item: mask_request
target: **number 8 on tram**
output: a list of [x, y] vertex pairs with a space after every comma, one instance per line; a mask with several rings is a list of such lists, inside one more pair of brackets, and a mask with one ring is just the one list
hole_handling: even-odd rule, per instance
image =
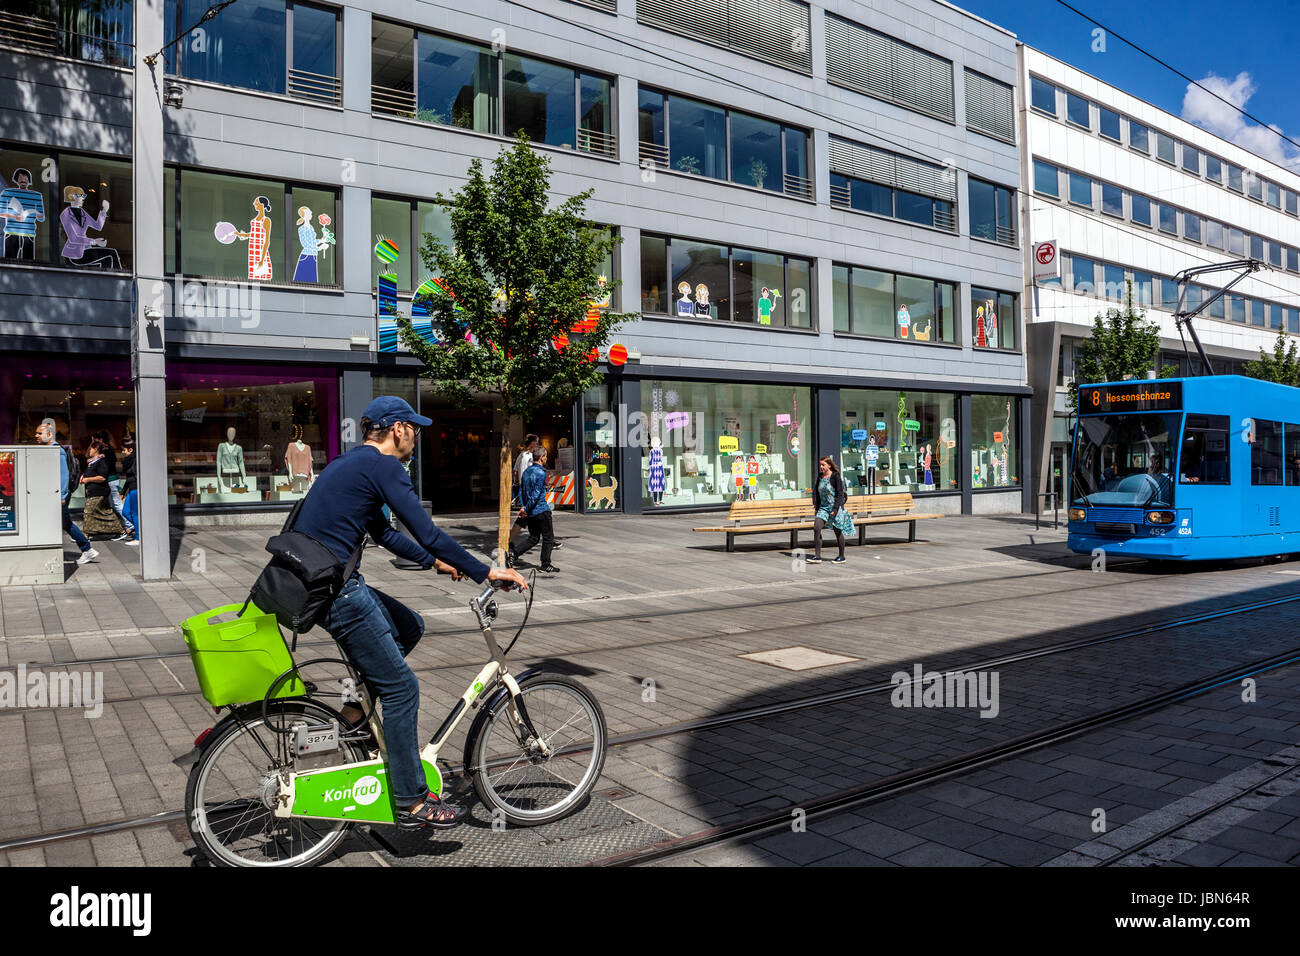
[[1110, 554], [1165, 560], [1205, 560], [1274, 555], [1300, 551], [1300, 424], [1300, 389], [1239, 376], [1207, 376], [1182, 379], [1139, 380], [1080, 386], [1069, 493], [1068, 548], [1081, 554], [1101, 549]]

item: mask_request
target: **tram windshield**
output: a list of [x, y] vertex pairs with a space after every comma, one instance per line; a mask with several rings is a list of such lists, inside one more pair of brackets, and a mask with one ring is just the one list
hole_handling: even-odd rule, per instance
[[1176, 413], [1151, 413], [1084, 416], [1078, 419], [1072, 481], [1072, 503], [1090, 506], [1171, 507], [1174, 501], [1173, 460], [1181, 415]]

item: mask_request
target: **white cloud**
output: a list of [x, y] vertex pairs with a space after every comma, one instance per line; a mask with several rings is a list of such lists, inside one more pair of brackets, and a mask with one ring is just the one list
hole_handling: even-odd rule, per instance
[[1249, 72], [1242, 71], [1232, 81], [1211, 73], [1200, 81], [1202, 86], [1228, 101], [1224, 102], [1194, 84], [1188, 83], [1181, 114], [1182, 118], [1201, 127], [1214, 134], [1281, 166], [1300, 172], [1300, 152], [1280, 137], [1281, 128], [1275, 125], [1265, 127], [1249, 121], [1228, 102], [1243, 110], [1257, 89]]

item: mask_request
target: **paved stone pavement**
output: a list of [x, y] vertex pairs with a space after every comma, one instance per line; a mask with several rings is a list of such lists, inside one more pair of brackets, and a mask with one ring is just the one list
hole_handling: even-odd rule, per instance
[[[1091, 559], [1066, 553], [1061, 532], [1034, 531], [1032, 519], [965, 517], [920, 523], [917, 543], [905, 542], [905, 527], [876, 529], [867, 548], [849, 547], [849, 564], [802, 566], [780, 535], [743, 541], [728, 555], [720, 535], [692, 534], [693, 516], [557, 516], [559, 576], [541, 576], [530, 624], [513, 656], [522, 664], [542, 662], [580, 677], [600, 698], [613, 734], [661, 727], [814, 694], [884, 684], [899, 669], [996, 668], [1001, 679], [999, 717], [985, 720], [974, 709], [900, 710], [878, 691], [834, 705], [611, 749], [601, 787], [618, 789], [608, 805], [667, 837], [699, 830], [871, 780], [1120, 703], [1289, 645], [1300, 604], [1031, 660], [996, 663], [1011, 654], [1266, 598], [1300, 594], [1293, 565], [1264, 563], [1157, 574], [1140, 562], [1112, 561], [1105, 574], [1089, 571]], [[242, 601], [264, 558], [265, 528], [211, 528], [179, 535], [174, 579], [144, 583], [131, 572], [132, 548], [100, 544], [104, 556], [54, 588], [0, 588], [0, 668], [93, 669], [104, 673], [104, 715], [88, 721], [77, 711], [36, 707], [0, 713], [0, 770], [0, 843], [50, 831], [171, 811], [183, 806], [185, 774], [170, 763], [213, 718], [197, 687], [175, 622], [204, 609]], [[431, 731], [486, 658], [465, 606], [474, 589], [425, 572], [398, 571], [373, 548], [362, 561], [367, 580], [422, 612], [427, 636], [410, 658], [423, 686], [421, 725]], [[161, 826], [0, 852], [0, 865], [73, 863], [188, 863], [184, 826]], [[800, 644], [850, 658], [846, 663], [797, 673], [738, 656]], [[452, 517], [439, 524], [480, 551], [491, 548], [490, 520]], [[339, 859], [350, 866], [393, 862], [386, 848], [359, 833]], [[1122, 791], [1108, 813], [1112, 829], [1154, 809], [1143, 793]], [[1126, 785], [1193, 796], [1190, 784], [1143, 777]], [[303, 638], [298, 655], [333, 652], [333, 644], [320, 631]], [[1097, 792], [1090, 768], [1073, 768], [1061, 787], [1082, 777]], [[1055, 841], [1056, 855], [1068, 854], [1086, 835]], [[505, 598], [502, 623], [519, 619], [516, 599]], [[546, 862], [546, 838], [535, 842], [533, 862]]]

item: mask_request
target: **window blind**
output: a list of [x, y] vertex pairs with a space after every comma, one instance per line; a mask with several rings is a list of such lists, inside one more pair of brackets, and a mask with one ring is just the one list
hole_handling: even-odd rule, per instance
[[799, 0], [691, 0], [687, 4], [676, 0], [637, 0], [637, 17], [640, 22], [732, 49], [738, 52], [806, 73], [811, 72], [810, 33], [810, 8]]
[[956, 202], [956, 171], [880, 149], [831, 137], [828, 144], [831, 171], [949, 202]]
[[951, 62], [881, 33], [827, 13], [826, 18], [827, 68], [829, 79], [872, 96], [952, 122], [954, 118], [953, 68]]
[[966, 90], [966, 122], [968, 128], [1009, 143], [1015, 143], [1014, 91], [1012, 86], [992, 79], [966, 68], [965, 74]]

